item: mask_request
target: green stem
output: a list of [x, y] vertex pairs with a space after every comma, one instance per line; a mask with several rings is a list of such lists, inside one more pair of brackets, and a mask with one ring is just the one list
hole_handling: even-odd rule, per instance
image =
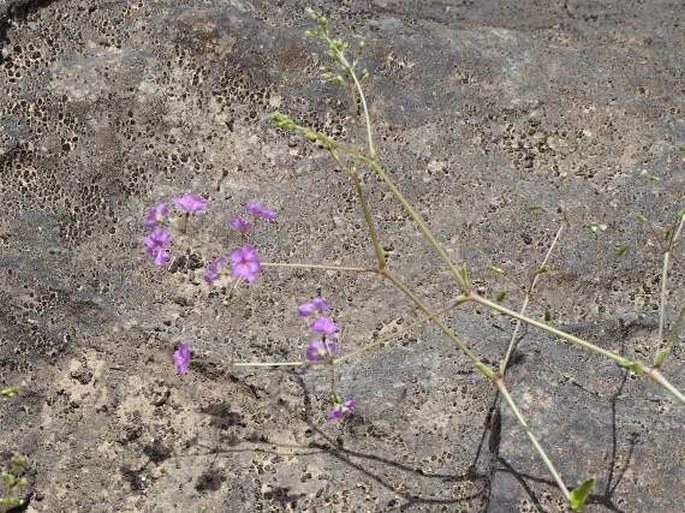
[[403, 195], [383, 168], [372, 158], [352, 146], [341, 143], [321, 133], [294, 123], [291, 127], [301, 133], [306, 139], [321, 142], [327, 150], [339, 149], [356, 159], [374, 172], [385, 184], [429, 243], [448, 267], [453, 277], [463, 292], [469, 291], [470, 287], [469, 283], [462, 275], [443, 247], [438, 241], [423, 219]]
[[283, 362], [235, 362], [230, 364], [230, 366], [235, 367], [273, 367], [296, 366], [304, 366], [315, 365], [315, 362], [295, 361], [285, 361]]
[[563, 493], [567, 501], [570, 499], [570, 493], [568, 489], [565, 485], [559, 473], [535, 436], [520, 412], [518, 408], [509, 393], [502, 378], [496, 378], [494, 382], [502, 396], [503, 396], [514, 416], [523, 429], [534, 448], [543, 461], [545, 465], [553, 477], [558, 486]]
[[470, 286], [462, 276], [459, 270], [449, 256], [444, 248], [438, 241], [419, 213], [412, 206], [383, 169], [375, 160], [363, 155], [357, 155], [356, 157], [367, 165], [384, 183], [402, 206], [419, 230], [449, 268], [455, 280], [463, 292], [469, 291]]
[[367, 272], [374, 273], [378, 272], [377, 269], [370, 268], [354, 267], [338, 266], [318, 264], [290, 263], [280, 262], [261, 262], [262, 267], [271, 267], [294, 268], [316, 270], [346, 271], [353, 272]]
[[406, 326], [397, 332], [389, 334], [363, 346], [334, 358], [335, 363], [339, 364], [344, 361], [352, 358], [358, 355], [373, 349], [412, 330], [413, 329], [446, 313], [453, 308], [468, 300], [463, 296], [459, 296], [449, 305], [439, 310], [433, 314], [424, 317]]
[[682, 403], [685, 404], [685, 396], [668, 381], [660, 372], [657, 368], [652, 367], [645, 369], [645, 372], [649, 377], [663, 388], [670, 392], [674, 396]]
[[356, 169], [351, 169], [343, 163], [337, 152], [333, 149], [329, 149], [329, 153], [336, 162], [348, 175], [352, 181], [354, 186], [357, 198], [360, 204], [374, 250], [378, 264], [378, 269], [383, 269], [386, 265], [385, 255], [380, 243], [376, 228], [370, 213], [366, 199], [362, 189], [358, 173]]
[[660, 305], [658, 336], [659, 344], [662, 344], [665, 324], [665, 318], [667, 298], [667, 277], [669, 266], [671, 253], [679, 236], [685, 222], [685, 216], [681, 217], [681, 218], [677, 228], [668, 244], [668, 245], [664, 253], [661, 280]]
[[[555, 246], [559, 239], [563, 230], [564, 225], [562, 222], [552, 242], [525, 295], [522, 306], [519, 312], [521, 316], [524, 315], [540, 275], [547, 264]], [[511, 337], [510, 342], [503, 360], [500, 364], [500, 375], [504, 376], [510, 359], [516, 344], [516, 341], [521, 324], [521, 321], [517, 319], [514, 330]]]
[[[366, 100], [364, 93], [353, 66], [349, 62], [346, 58], [343, 52], [336, 51], [340, 63], [347, 71], [352, 79], [361, 103], [364, 115], [368, 148], [370, 158], [374, 159], [376, 154], [373, 139], [371, 122]], [[326, 35], [326, 40], [330, 47], [333, 47], [331, 38]]]
[[654, 360], [653, 367], [660, 368], [669, 354], [676, 339], [685, 321], [685, 306], [683, 306], [675, 322], [672, 327], [670, 332], [663, 344], [663, 347], [657, 351]]
[[490, 301], [472, 291], [468, 296], [471, 300], [511, 317], [536, 327], [563, 339], [602, 355], [616, 362], [621, 366], [629, 368], [636, 363], [623, 357], [616, 353], [609, 351], [568, 333], [562, 331], [547, 324], [528, 317], [495, 302]]
[[362, 209], [364, 218], [368, 229], [369, 235], [371, 239], [378, 264], [378, 268], [381, 270], [385, 268], [386, 264], [385, 254], [380, 244], [375, 225], [371, 217], [367, 202], [362, 190], [358, 173], [355, 172], [352, 178], [359, 203]]
[[440, 328], [443, 332], [471, 361], [478, 371], [488, 379], [492, 379], [494, 372], [481, 362], [477, 356], [464, 344], [460, 341], [454, 332], [441, 320], [418, 298], [414, 292], [410, 289], [400, 280], [385, 268], [381, 273], [398, 288], [423, 312], [433, 320], [434, 324]]

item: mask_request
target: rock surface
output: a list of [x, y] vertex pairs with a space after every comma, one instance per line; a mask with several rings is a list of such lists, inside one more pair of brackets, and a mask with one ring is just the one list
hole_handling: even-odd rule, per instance
[[[362, 139], [345, 94], [316, 80], [325, 52], [301, 36], [309, 24], [301, 1], [39, 0], [0, 3], [0, 387], [25, 382], [25, 392], [0, 404], [1, 454], [26, 454], [32, 484], [26, 495], [30, 511], [465, 511], [469, 512], [564, 511], [561, 495], [515, 421], [490, 387], [436, 329], [424, 326], [342, 366], [341, 388], [358, 399], [357, 411], [341, 423], [327, 423], [328, 373], [230, 369], [231, 360], [300, 359], [308, 334], [293, 312], [298, 302], [320, 293], [332, 301], [348, 349], [400, 329], [419, 316], [401, 295], [372, 275], [268, 268], [251, 289], [209, 288], [201, 282], [204, 266], [221, 251], [242, 243], [225, 225], [252, 198], [278, 210], [279, 222], [262, 225], [251, 238], [265, 260], [370, 266], [372, 253], [350, 183], [321, 150], [271, 127], [267, 117], [274, 109], [351, 143]], [[367, 42], [359, 60], [371, 72], [366, 87], [381, 160], [456, 260], [469, 263], [475, 283], [490, 297], [507, 288], [506, 304], [517, 309], [523, 298], [516, 285], [529, 281], [564, 219], [568, 223], [529, 310], [535, 318], [550, 310], [557, 325], [634, 359], [656, 347], [662, 239], [685, 198], [683, 98], [683, 2], [674, 1], [377, 1], [315, 2], [329, 17], [334, 31], [354, 43]], [[524, 330], [508, 381], [513, 396], [570, 487], [592, 474], [598, 481], [587, 512], [681, 512], [685, 501], [682, 430], [685, 411], [660, 389], [594, 356], [530, 329]], [[391, 266], [436, 309], [456, 293], [441, 265], [375, 178], [363, 177]], [[175, 239], [168, 269], [156, 267], [142, 251], [142, 213], [149, 205], [191, 190], [210, 199], [208, 212], [192, 218], [187, 236]], [[514, 326], [506, 319], [466, 305], [445, 318], [486, 364], [497, 365]], [[199, 362], [182, 378], [175, 376], [171, 354], [182, 340], [189, 341]], [[678, 249], [670, 276], [670, 320], [683, 293], [683, 252]], [[663, 370], [681, 390], [685, 388], [685, 356], [678, 346]], [[512, 281], [490, 273], [488, 262], [505, 269]], [[654, 229], [636, 219], [635, 212], [648, 217]]]

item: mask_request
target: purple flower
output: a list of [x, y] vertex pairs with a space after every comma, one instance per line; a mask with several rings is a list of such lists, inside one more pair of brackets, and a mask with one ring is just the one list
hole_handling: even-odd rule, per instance
[[248, 221], [242, 217], [238, 217], [230, 221], [230, 225], [234, 228], [240, 232], [245, 233], [253, 231], [254, 229], [253, 225]]
[[320, 297], [316, 297], [302, 304], [297, 307], [297, 312], [299, 316], [303, 317], [307, 317], [316, 311], [319, 313], [321, 313], [330, 307], [329, 303], [324, 299]]
[[217, 257], [208, 265], [204, 275], [204, 280], [207, 284], [211, 285], [218, 278], [220, 271], [225, 265], [228, 261], [227, 256], [221, 255]]
[[250, 284], [256, 277], [261, 268], [261, 264], [256, 250], [251, 245], [245, 245], [233, 251], [230, 256], [232, 265], [232, 270], [231, 274], [233, 279], [243, 278]]
[[340, 329], [330, 318], [325, 316], [321, 316], [314, 320], [309, 326], [312, 330], [323, 335], [331, 335]]
[[162, 202], [146, 210], [144, 216], [144, 226], [148, 228], [152, 228], [158, 225], [165, 219], [168, 214], [168, 206], [166, 202]]
[[169, 259], [169, 256], [167, 252], [171, 237], [169, 231], [161, 227], [158, 226], [144, 238], [144, 244], [148, 255], [154, 258], [155, 263], [158, 265], [163, 265], [167, 263]]
[[188, 213], [200, 212], [205, 210], [207, 204], [207, 200], [201, 196], [191, 193], [189, 193], [179, 197], [175, 197], [172, 199], [173, 203], [183, 210]]
[[325, 340], [316, 340], [308, 343], [306, 347], [306, 361], [313, 362], [324, 361], [335, 355], [339, 351], [339, 347], [333, 341], [324, 339]]
[[338, 396], [333, 399], [333, 407], [331, 411], [327, 420], [331, 421], [340, 419], [345, 413], [350, 411], [354, 409], [356, 404], [355, 400], [351, 397], [346, 397], [342, 402]]
[[309, 301], [302, 304], [298, 305], [297, 310], [297, 314], [301, 317], [307, 317], [311, 315], [315, 310], [315, 307], [311, 301]]
[[270, 220], [276, 219], [277, 213], [274, 211], [269, 209], [258, 203], [253, 201], [246, 202], [245, 209], [246, 211], [254, 216]]
[[173, 358], [176, 368], [177, 374], [182, 374], [186, 372], [190, 362], [191, 356], [191, 352], [189, 344], [184, 342], [179, 345], [177, 350], [173, 354]]

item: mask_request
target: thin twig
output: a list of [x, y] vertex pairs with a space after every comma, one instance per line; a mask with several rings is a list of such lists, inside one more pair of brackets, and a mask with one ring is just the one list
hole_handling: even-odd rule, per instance
[[660, 305], [658, 337], [659, 345], [661, 345], [663, 341], [663, 335], [665, 324], [665, 318], [667, 298], [667, 278], [671, 254], [685, 222], [685, 216], [682, 216], [675, 232], [671, 238], [664, 253], [661, 280]]
[[565, 485], [559, 473], [533, 433], [510, 395], [502, 378], [498, 377], [494, 382], [502, 396], [505, 400], [516, 419], [523, 429], [532, 444], [534, 448], [541, 458], [557, 484], [563, 493], [567, 501], [570, 499], [570, 493], [568, 489]]
[[458, 298], [449, 305], [439, 310], [432, 315], [428, 315], [402, 328], [396, 332], [391, 333], [363, 346], [334, 358], [336, 364], [338, 364], [377, 347], [407, 333], [413, 329], [446, 313], [464, 302], [466, 298]]
[[[522, 306], [519, 312], [521, 316], [524, 315], [535, 287], [540, 276], [545, 268], [558, 241], [564, 228], [563, 222], [559, 227], [553, 240], [540, 266], [536, 272], [532, 281], [525, 295]], [[500, 364], [500, 375], [504, 377], [511, 356], [515, 348], [518, 334], [521, 324], [521, 320], [517, 319], [504, 359]]]
[[299, 263], [275, 262], [261, 262], [262, 267], [270, 267], [293, 268], [316, 270], [347, 271], [345, 272], [365, 272], [376, 273], [377, 269], [372, 268], [356, 267], [338, 266], [321, 264]]

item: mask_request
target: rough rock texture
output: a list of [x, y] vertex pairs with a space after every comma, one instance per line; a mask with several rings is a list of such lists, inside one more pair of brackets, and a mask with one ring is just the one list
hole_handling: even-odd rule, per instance
[[[489, 387], [435, 328], [424, 327], [343, 366], [341, 389], [359, 399], [357, 411], [341, 423], [325, 423], [329, 375], [321, 369], [299, 372], [228, 369], [231, 359], [299, 359], [308, 334], [292, 313], [298, 302], [320, 292], [332, 300], [348, 349], [400, 328], [418, 316], [401, 295], [373, 276], [269, 268], [250, 289], [209, 288], [201, 282], [204, 265], [222, 249], [241, 243], [224, 225], [251, 198], [278, 209], [279, 223], [262, 226], [251, 239], [266, 260], [367, 266], [373, 257], [348, 179], [319, 150], [270, 126], [266, 117], [275, 109], [347, 141], [361, 140], [345, 94], [316, 80], [323, 52], [301, 35], [309, 25], [302, 1], [44, 0], [0, 2], [0, 386], [26, 382], [25, 393], [0, 403], [1, 456], [17, 451], [28, 456], [31, 485], [26, 494], [30, 511], [563, 511], [562, 497], [514, 420]], [[488, 273], [489, 261], [504, 269], [515, 284], [528, 282], [565, 215], [568, 224], [529, 311], [538, 318], [548, 307], [556, 324], [633, 358], [655, 350], [662, 238], [684, 201], [683, 153], [683, 2], [674, 1], [377, 1], [315, 2], [330, 17], [333, 29], [353, 42], [367, 41], [361, 60], [372, 74], [366, 84], [381, 160], [457, 261], [467, 261], [485, 295], [508, 288], [507, 304], [517, 309], [523, 299], [512, 281]], [[508, 382], [527, 419], [571, 487], [591, 473], [599, 480], [587, 511], [680, 512], [685, 501], [682, 430], [685, 409], [652, 384], [627, 376], [615, 366], [530, 329], [524, 332]], [[374, 178], [364, 177], [391, 266], [433, 306], [444, 305], [455, 292], [439, 262]], [[210, 198], [210, 211], [191, 220], [189, 236], [175, 239], [169, 269], [155, 267], [142, 252], [142, 211], [154, 202], [190, 190]], [[513, 326], [507, 319], [467, 306], [446, 316], [465, 341], [492, 366], [501, 358]], [[190, 341], [200, 363], [179, 380], [170, 356], [181, 339]], [[682, 249], [671, 271], [669, 320], [684, 289]], [[664, 369], [678, 387], [685, 388], [685, 358], [679, 346]], [[650, 218], [654, 230], [634, 218], [637, 211]]]

